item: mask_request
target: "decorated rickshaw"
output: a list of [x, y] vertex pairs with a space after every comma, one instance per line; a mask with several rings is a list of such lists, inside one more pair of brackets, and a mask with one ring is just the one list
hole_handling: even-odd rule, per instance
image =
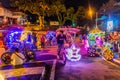
[[[67, 40], [68, 42], [69, 43], [65, 44], [65, 49], [61, 51], [63, 56], [66, 57], [64, 56], [66, 56], [68, 60], [73, 61], [79, 61], [81, 58], [81, 56], [79, 52], [80, 52], [80, 48], [76, 46], [78, 45], [75, 44], [75, 41], [76, 33], [80, 31], [79, 29], [75, 28], [59, 28], [57, 31], [63, 30], [66, 36], [67, 36]], [[63, 59], [65, 59], [64, 57]], [[64, 54], [65, 55], [63, 55], [63, 54]]]
[[112, 60], [114, 58], [114, 54], [112, 48], [112, 44], [108, 42], [106, 42], [105, 41], [104, 46], [101, 47], [101, 55], [107, 60]]
[[[97, 56], [98, 55], [100, 51], [99, 47], [103, 46], [103, 44], [105, 36], [105, 32], [102, 31], [96, 27], [96, 28], [93, 29], [89, 32], [88, 37], [89, 46], [90, 46], [88, 49], [88, 55], [91, 56]], [[97, 51], [97, 49], [98, 49], [98, 50]]]
[[118, 42], [120, 38], [120, 33], [116, 31], [111, 31], [113, 32], [109, 32], [108, 35], [108, 40], [111, 42], [116, 42], [117, 41]]
[[113, 53], [112, 49], [112, 45], [111, 42], [108, 41], [108, 43], [105, 39], [105, 32], [102, 31], [97, 28], [94, 29], [89, 32], [88, 38], [90, 46], [90, 49], [89, 47], [88, 52], [89, 56], [97, 56], [101, 55], [107, 60], [112, 60], [114, 56]]
[[32, 45], [32, 33], [30, 31], [24, 30], [25, 29], [21, 26], [8, 26], [4, 27], [2, 32], [3, 36], [3, 39], [4, 45], [6, 48], [5, 47], [5, 51], [6, 52], [2, 53], [1, 58], [2, 62], [6, 64], [9, 64], [10, 63], [10, 59], [12, 58], [10, 58], [12, 53], [14, 52], [14, 48], [19, 48], [22, 53], [24, 54], [28, 61], [29, 60], [34, 60], [35, 58], [35, 54], [32, 47], [33, 43]]
[[112, 49], [114, 53], [114, 58], [120, 57], [119, 56], [119, 54], [118, 54], [120, 51], [120, 32], [116, 31], [112, 31], [110, 32], [109, 32], [107, 37], [109, 42], [111, 42], [113, 47], [112, 48]]

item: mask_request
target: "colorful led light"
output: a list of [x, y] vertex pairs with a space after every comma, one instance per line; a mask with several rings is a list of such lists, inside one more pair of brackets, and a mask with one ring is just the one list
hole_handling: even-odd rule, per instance
[[81, 55], [79, 54], [80, 48], [76, 48], [74, 44], [73, 43], [71, 47], [66, 49], [67, 52], [66, 56], [68, 60], [73, 61], [79, 61], [81, 59]]

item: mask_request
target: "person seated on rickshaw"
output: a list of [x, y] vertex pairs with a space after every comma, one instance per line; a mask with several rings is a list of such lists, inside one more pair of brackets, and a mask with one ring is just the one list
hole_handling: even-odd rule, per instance
[[22, 65], [26, 60], [25, 56], [21, 53], [20, 52], [18, 48], [16, 48], [15, 47], [14, 52], [11, 57], [11, 64], [14, 66], [18, 65]]

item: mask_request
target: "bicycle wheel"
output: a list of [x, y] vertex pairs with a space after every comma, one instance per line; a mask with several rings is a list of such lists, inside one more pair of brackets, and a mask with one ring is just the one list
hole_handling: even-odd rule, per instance
[[2, 54], [1, 57], [2, 62], [6, 64], [10, 64], [11, 62], [11, 53], [10, 52], [6, 52]]
[[60, 59], [63, 66], [66, 64], [66, 57], [64, 52], [62, 52], [60, 56]]
[[36, 55], [35, 52], [32, 51], [28, 51], [27, 54], [28, 59], [31, 60], [35, 60], [36, 59]]

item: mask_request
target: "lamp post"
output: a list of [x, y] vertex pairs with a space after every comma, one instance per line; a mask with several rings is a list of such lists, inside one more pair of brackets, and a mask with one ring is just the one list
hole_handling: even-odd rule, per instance
[[96, 22], [96, 28], [99, 28], [97, 26], [98, 22], [97, 17], [98, 19], [98, 13], [97, 12], [95, 13], [96, 17], [95, 24]]
[[93, 8], [92, 10], [91, 6], [89, 6], [88, 14], [91, 20], [92, 20], [93, 14]]
[[93, 14], [95, 14], [95, 28], [98, 28], [97, 23], [98, 25], [98, 12], [95, 12], [93, 8], [89, 5], [89, 9], [88, 14], [92, 21]]

